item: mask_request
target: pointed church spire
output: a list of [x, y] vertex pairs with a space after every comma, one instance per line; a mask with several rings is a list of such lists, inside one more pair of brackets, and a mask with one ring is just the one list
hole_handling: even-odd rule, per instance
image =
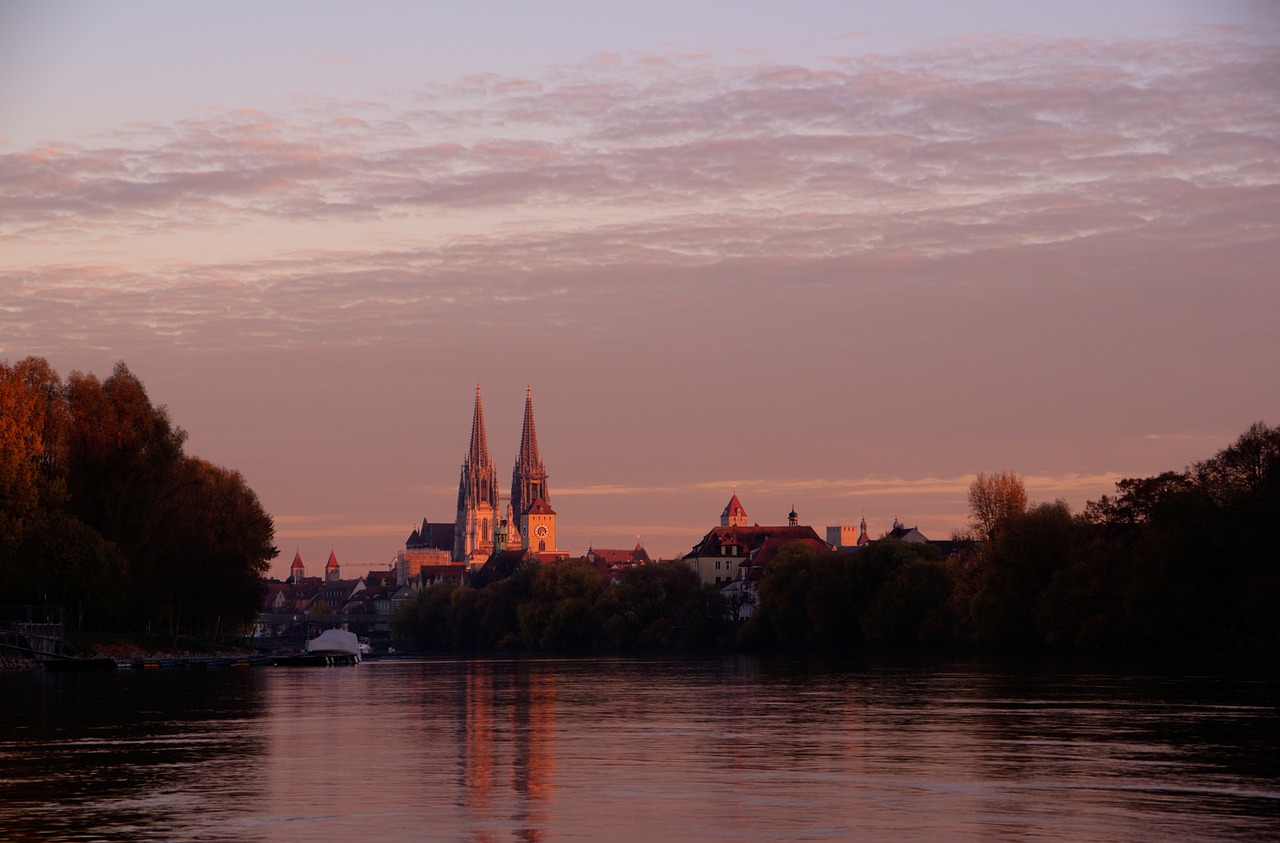
[[538, 447], [531, 394], [531, 388], [527, 386], [524, 416], [518, 459], [518, 463], [541, 466], [542, 461]]
[[545, 467], [538, 446], [531, 394], [531, 388], [527, 387], [524, 419], [519, 450], [514, 467], [510, 500], [516, 524], [523, 528], [522, 518], [539, 498], [549, 504], [550, 498]]
[[455, 520], [454, 551], [453, 557], [455, 562], [475, 561], [487, 557], [492, 550], [494, 533], [498, 519], [498, 502], [496, 472], [489, 455], [480, 387], [477, 383], [471, 435], [467, 456], [461, 468], [459, 486], [457, 515]]
[[470, 444], [468, 455], [468, 461], [474, 465], [484, 465], [490, 461], [484, 419], [480, 385], [477, 383]]

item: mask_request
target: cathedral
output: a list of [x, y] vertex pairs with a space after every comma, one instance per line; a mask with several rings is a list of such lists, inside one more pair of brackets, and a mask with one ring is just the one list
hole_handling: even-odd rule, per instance
[[465, 564], [470, 570], [480, 567], [496, 552], [519, 549], [540, 553], [556, 553], [556, 514], [551, 507], [546, 470], [538, 447], [531, 393], [527, 388], [520, 445], [513, 470], [510, 496], [500, 496], [496, 467], [489, 453], [481, 393], [477, 385], [469, 446], [460, 471], [456, 516], [453, 524], [423, 522], [421, 529], [413, 531], [400, 558], [413, 570], [420, 565]]

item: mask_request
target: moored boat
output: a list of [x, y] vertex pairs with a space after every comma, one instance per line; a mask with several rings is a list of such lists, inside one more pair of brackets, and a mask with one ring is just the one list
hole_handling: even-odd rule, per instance
[[361, 662], [361, 649], [358, 637], [353, 633], [343, 630], [331, 629], [323, 632], [317, 637], [306, 642], [305, 653], [273, 657], [272, 664], [279, 666], [314, 666], [355, 664]]

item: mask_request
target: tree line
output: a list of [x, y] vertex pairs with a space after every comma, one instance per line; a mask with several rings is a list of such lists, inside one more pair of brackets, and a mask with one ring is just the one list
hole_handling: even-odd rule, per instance
[[273, 522], [239, 473], [184, 453], [186, 432], [172, 423], [165, 407], [153, 405], [141, 381], [121, 361], [106, 380], [74, 371], [63, 381], [44, 358], [30, 357], [15, 364], [0, 361], [0, 583], [6, 604], [61, 604], [82, 628], [109, 631], [196, 632], [232, 631], [255, 619], [269, 562], [276, 554]]
[[1258, 423], [1217, 454], [1182, 471], [1119, 481], [1115, 496], [1105, 496], [1074, 514], [1062, 500], [1029, 505], [1022, 480], [1013, 471], [979, 476], [969, 488], [970, 524], [955, 540], [956, 552], [944, 557], [934, 545], [882, 539], [853, 553], [817, 550], [800, 542], [783, 548], [770, 562], [757, 586], [757, 609], [745, 624], [734, 623], [733, 610], [715, 588], [701, 585], [691, 569], [679, 562], [638, 566], [610, 584], [582, 560], [530, 567], [480, 589], [449, 582], [429, 588], [396, 619], [396, 633], [421, 647], [465, 649], [499, 647], [566, 648], [678, 648], [719, 647], [846, 652], [866, 648], [1055, 648], [1086, 651], [1275, 653], [1280, 650], [1280, 546], [1273, 532], [1280, 523], [1280, 430]]
[[728, 631], [726, 603], [716, 588], [702, 585], [697, 574], [683, 562], [654, 562], [625, 570], [618, 583], [608, 581], [584, 558], [543, 563], [526, 563], [508, 577], [477, 588], [450, 579], [428, 587], [393, 620], [393, 637], [423, 649], [693, 649], [726, 644]]

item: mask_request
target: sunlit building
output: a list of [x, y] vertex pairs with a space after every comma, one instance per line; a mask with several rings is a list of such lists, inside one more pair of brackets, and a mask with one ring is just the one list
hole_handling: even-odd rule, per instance
[[703, 584], [726, 584], [738, 578], [741, 565], [753, 556], [758, 558], [761, 550], [767, 549], [770, 556], [778, 548], [793, 541], [805, 541], [817, 548], [829, 547], [810, 526], [802, 526], [794, 509], [788, 514], [788, 524], [772, 526], [749, 525], [746, 511], [735, 492], [722, 513], [719, 526], [712, 529], [682, 559], [695, 570]]
[[481, 390], [477, 385], [469, 445], [460, 472], [456, 516], [452, 524], [423, 521], [421, 527], [412, 531], [403, 550], [396, 555], [395, 565], [401, 582], [410, 581], [422, 568], [438, 568], [446, 564], [462, 565], [474, 573], [498, 552], [528, 551], [544, 561], [569, 555], [558, 550], [556, 534], [556, 511], [552, 508], [547, 473], [538, 444], [531, 392], [527, 387], [520, 445], [513, 470], [510, 496], [504, 498], [499, 492], [496, 467], [489, 451]]

